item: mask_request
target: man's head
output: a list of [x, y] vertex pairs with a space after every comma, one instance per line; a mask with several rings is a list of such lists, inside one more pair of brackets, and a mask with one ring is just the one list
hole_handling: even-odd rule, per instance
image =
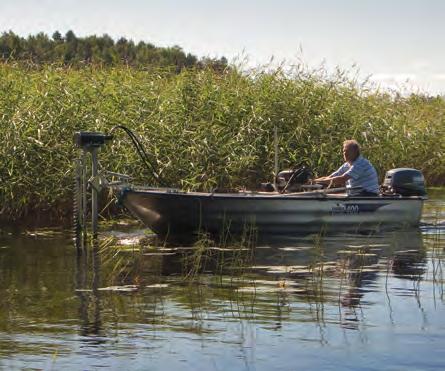
[[359, 157], [360, 153], [360, 147], [357, 141], [355, 140], [347, 140], [343, 142], [343, 154], [345, 161], [351, 163], [357, 159]]

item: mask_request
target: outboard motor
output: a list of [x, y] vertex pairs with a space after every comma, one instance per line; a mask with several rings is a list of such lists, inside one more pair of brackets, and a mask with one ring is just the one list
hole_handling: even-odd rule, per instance
[[424, 177], [421, 171], [415, 169], [409, 168], [398, 168], [396, 169], [392, 169], [386, 172], [384, 181], [382, 187], [384, 193], [399, 194], [403, 196], [425, 196], [426, 194], [425, 184]]

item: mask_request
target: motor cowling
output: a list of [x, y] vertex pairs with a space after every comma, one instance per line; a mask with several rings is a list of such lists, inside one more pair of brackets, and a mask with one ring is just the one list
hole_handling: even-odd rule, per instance
[[408, 168], [399, 168], [395, 169], [392, 169], [386, 172], [384, 180], [382, 187], [383, 191], [389, 193], [394, 193], [399, 194], [403, 196], [426, 196], [426, 191], [424, 177], [421, 171], [416, 169]]

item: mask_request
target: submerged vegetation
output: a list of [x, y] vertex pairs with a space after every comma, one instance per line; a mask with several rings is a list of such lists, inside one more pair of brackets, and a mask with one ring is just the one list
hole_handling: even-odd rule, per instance
[[[375, 164], [381, 179], [387, 169], [404, 166], [418, 168], [423, 171], [429, 185], [441, 185], [445, 180], [445, 102], [443, 98], [418, 95], [403, 96], [381, 92], [366, 85], [360, 85], [341, 71], [333, 76], [320, 71], [312, 72], [298, 66], [288, 71], [279, 68], [244, 71], [234, 66], [223, 71], [212, 68], [185, 69], [178, 74], [167, 68], [136, 69], [125, 66], [69, 68], [46, 64], [37, 69], [4, 62], [0, 67], [0, 180], [0, 218], [4, 221], [22, 219], [30, 215], [47, 213], [59, 217], [70, 215], [72, 194], [72, 164], [77, 155], [72, 142], [73, 132], [81, 130], [109, 132], [114, 125], [124, 125], [138, 133], [164, 181], [173, 187], [198, 190], [208, 190], [218, 187], [233, 188], [254, 187], [261, 181], [270, 180], [273, 167], [273, 146], [274, 126], [278, 128], [280, 169], [306, 163], [318, 174], [326, 174], [341, 164], [341, 144], [344, 139], [355, 138], [362, 143], [365, 155]], [[116, 132], [115, 140], [100, 153], [100, 161], [107, 169], [134, 176], [134, 182], [156, 185], [157, 181], [143, 165], [123, 133]]]
[[[128, 245], [128, 240], [109, 237], [101, 241], [98, 253], [102, 267], [103, 284], [111, 286], [98, 290], [120, 292], [140, 291], [146, 289], [180, 286], [197, 288], [197, 296], [210, 289], [214, 292], [224, 290], [228, 295], [227, 300], [248, 299], [247, 307], [255, 307], [255, 301], [265, 295], [286, 294], [316, 305], [331, 304], [349, 308], [359, 306], [365, 287], [382, 277], [383, 286], [391, 275], [409, 280], [418, 285], [429, 268], [433, 270], [432, 282], [440, 286], [443, 281], [441, 272], [440, 247], [443, 242], [439, 229], [431, 229], [432, 236], [426, 239], [416, 230], [368, 236], [344, 235], [339, 238], [320, 234], [262, 244], [247, 234], [241, 238], [224, 241], [213, 241], [204, 236], [192, 246], [166, 246], [151, 238], [143, 237], [133, 245]], [[434, 269], [426, 263], [428, 258], [434, 260]]]

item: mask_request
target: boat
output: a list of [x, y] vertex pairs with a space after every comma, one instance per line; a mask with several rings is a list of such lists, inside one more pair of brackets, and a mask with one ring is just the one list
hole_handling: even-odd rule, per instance
[[247, 228], [254, 227], [260, 234], [288, 234], [306, 232], [316, 232], [321, 230], [353, 232], [418, 226], [425, 197], [419, 196], [350, 197], [346, 194], [271, 194], [242, 192], [229, 194], [215, 193], [184, 192], [175, 190], [144, 188], [125, 188], [120, 195], [121, 203], [135, 216], [157, 234], [163, 237], [198, 233], [203, 230], [212, 234], [220, 234], [227, 230], [233, 233], [241, 233]]
[[[161, 237], [170, 238], [198, 235], [203, 232], [218, 236], [229, 232], [236, 234], [253, 231], [260, 235], [309, 233], [323, 231], [360, 232], [414, 227], [419, 224], [426, 195], [424, 178], [420, 170], [408, 168], [393, 169], [386, 172], [379, 196], [361, 196], [358, 190], [349, 188], [320, 189], [321, 185], [307, 184], [311, 176], [310, 170], [305, 167], [279, 172], [274, 180], [274, 184], [265, 183], [256, 191], [220, 192], [193, 192], [167, 188], [142, 187], [128, 184], [128, 176], [107, 172], [123, 180], [116, 183], [108, 182], [105, 175], [97, 175], [97, 150], [113, 137], [102, 133], [78, 132], [74, 137], [76, 145], [83, 151], [80, 164], [84, 164], [86, 153], [92, 153], [92, 177], [89, 182], [92, 190], [92, 216], [93, 232], [97, 229], [97, 194], [102, 186], [108, 187], [117, 192], [120, 203], [149, 228]], [[82, 221], [85, 221], [86, 194], [82, 191], [86, 188], [85, 172], [81, 165], [79, 174], [76, 178], [77, 204], [82, 206], [82, 212], [77, 213]], [[127, 127], [117, 126], [128, 134], [145, 164], [153, 171], [153, 175], [159, 180], [153, 166], [142, 145], [134, 134]]]
[[157, 234], [163, 237], [171, 237], [197, 234], [201, 232], [207, 232], [213, 235], [220, 235], [227, 232], [238, 234], [252, 228], [259, 234], [281, 234], [310, 233], [322, 231], [360, 232], [414, 227], [419, 224], [426, 195], [421, 172], [416, 169], [392, 169], [386, 173], [384, 185], [386, 189], [378, 197], [354, 196], [344, 188], [315, 190], [288, 193], [243, 191], [234, 193], [202, 192], [189, 192], [174, 189], [126, 186], [120, 189], [119, 200], [131, 213]]

